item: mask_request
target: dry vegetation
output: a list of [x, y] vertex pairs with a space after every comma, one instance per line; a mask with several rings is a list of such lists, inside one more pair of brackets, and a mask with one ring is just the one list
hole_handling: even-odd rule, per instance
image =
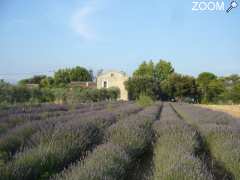
[[201, 107], [205, 107], [213, 110], [225, 112], [235, 117], [236, 117], [240, 118], [240, 105], [200, 105]]

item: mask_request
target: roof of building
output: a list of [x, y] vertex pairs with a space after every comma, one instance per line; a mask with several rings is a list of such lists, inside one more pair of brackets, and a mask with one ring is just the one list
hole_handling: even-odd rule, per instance
[[105, 70], [103, 71], [99, 74], [97, 75], [100, 76], [111, 73], [118, 73], [124, 75], [122, 76], [127, 76], [127, 75], [124, 71], [114, 70]]

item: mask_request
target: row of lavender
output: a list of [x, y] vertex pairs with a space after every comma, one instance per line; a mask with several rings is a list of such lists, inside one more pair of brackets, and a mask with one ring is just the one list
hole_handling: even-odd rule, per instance
[[160, 112], [161, 104], [156, 104], [134, 115], [127, 117], [113, 125], [108, 128], [104, 135], [104, 144], [99, 146], [91, 153], [87, 155], [84, 161], [79, 161], [78, 163], [74, 164], [70, 168], [55, 176], [51, 179], [60, 180], [93, 180], [97, 179], [120, 180], [126, 178], [128, 169], [132, 166], [132, 164], [136, 159], [141, 158], [141, 155], [146, 151], [153, 139], [153, 131], [152, 126], [155, 120], [157, 120]]
[[204, 138], [205, 144], [208, 148], [210, 152], [209, 152], [213, 158], [211, 163], [216, 165], [215, 174], [219, 175], [224, 179], [240, 179], [240, 120], [233, 117], [227, 114], [220, 112], [218, 112], [196, 106], [185, 104], [173, 104], [175, 108], [182, 117], [190, 124], [196, 127], [200, 131]]
[[[68, 115], [72, 113], [72, 111], [78, 111], [78, 113], [82, 113], [86, 112], [90, 110], [99, 110], [105, 108], [110, 103], [102, 102], [100, 103], [79, 104], [72, 106], [74, 105], [68, 105], [46, 104], [36, 105], [32, 106], [28, 105], [18, 106], [10, 108], [4, 110], [0, 110], [0, 135], [4, 134], [6, 132], [10, 129], [22, 124], [26, 123], [26, 122], [39, 120], [66, 115]], [[112, 105], [110, 106], [116, 106], [120, 103], [114, 102], [110, 104]]]
[[15, 153], [21, 149], [25, 148], [26, 146], [30, 146], [36, 144], [37, 144], [36, 138], [41, 137], [41, 134], [45, 134], [46, 132], [51, 130], [55, 128], [56, 124], [61, 124], [66, 122], [67, 121], [78, 118], [80, 116], [83, 118], [88, 116], [106, 108], [107, 105], [109, 110], [110, 106], [113, 109], [120, 106], [125, 104], [120, 103], [108, 104], [104, 103], [106, 104], [95, 104], [91, 105], [88, 109], [86, 108], [90, 105], [85, 105], [84, 107], [77, 109], [72, 110], [60, 116], [53, 116], [50, 118], [44, 118], [40, 121], [30, 121], [26, 120], [26, 122], [22, 124], [18, 124], [17, 126], [13, 128], [9, 128], [0, 138], [0, 160], [8, 161]]
[[168, 103], [164, 103], [164, 105], [161, 116], [160, 121], [157, 121], [154, 125], [154, 131], [156, 135], [156, 142], [154, 146], [153, 166], [153, 172], [152, 179], [157, 180], [165, 180], [169, 179], [178, 180], [204, 180], [213, 178], [212, 173], [208, 169], [204, 161], [202, 161], [197, 152], [201, 149], [201, 145], [198, 138], [198, 133], [193, 127], [189, 125], [177, 115]]
[[74, 111], [68, 115], [51, 118], [47, 120], [37, 121], [30, 121], [12, 130], [0, 138], [0, 146], [1, 154], [8, 157], [2, 165], [0, 171], [0, 179], [33, 179], [46, 178], [53, 174], [58, 172], [65, 168], [71, 163], [84, 156], [86, 152], [94, 148], [98, 144], [102, 142], [105, 129], [120, 119], [130, 115], [130, 114], [135, 113], [141, 110], [141, 108], [131, 103], [119, 103], [119, 106], [113, 106], [100, 110], [95, 110], [83, 113], [79, 113], [79, 111]]

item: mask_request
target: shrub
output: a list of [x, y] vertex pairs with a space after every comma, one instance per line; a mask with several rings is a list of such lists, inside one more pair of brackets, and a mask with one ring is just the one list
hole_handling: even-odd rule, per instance
[[137, 104], [143, 107], [145, 107], [149, 106], [153, 104], [153, 101], [151, 97], [150, 96], [142, 95], [144, 94], [140, 95], [137, 101]]
[[118, 88], [98, 89], [83, 89], [75, 88], [67, 93], [67, 96], [66, 101], [69, 103], [81, 103], [92, 102], [109, 101], [116, 101], [119, 96], [120, 92]]

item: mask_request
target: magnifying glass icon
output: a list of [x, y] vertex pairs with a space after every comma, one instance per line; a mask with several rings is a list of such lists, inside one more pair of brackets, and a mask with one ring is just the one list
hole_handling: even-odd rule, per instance
[[228, 13], [233, 9], [237, 7], [238, 5], [237, 1], [233, 0], [232, 2], [231, 0], [230, 6], [227, 10], [226, 12]]

